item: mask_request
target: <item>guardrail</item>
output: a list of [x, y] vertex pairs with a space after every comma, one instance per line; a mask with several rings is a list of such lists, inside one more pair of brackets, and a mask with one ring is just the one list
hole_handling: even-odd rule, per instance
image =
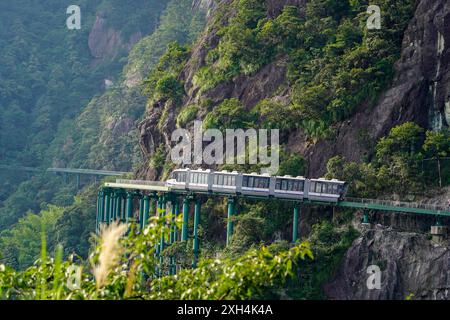
[[416, 202], [407, 202], [388, 200], [367, 199], [361, 198], [345, 198], [345, 201], [354, 202], [364, 204], [372, 204], [386, 206], [398, 207], [409, 208], [413, 208], [429, 210], [440, 211], [450, 211], [450, 206], [446, 206], [434, 205]]
[[153, 186], [164, 187], [166, 186], [165, 182], [157, 181], [138, 180], [132, 180], [120, 179], [116, 179], [116, 183], [119, 184], [138, 185], [142, 185], [149, 186], [147, 185]]

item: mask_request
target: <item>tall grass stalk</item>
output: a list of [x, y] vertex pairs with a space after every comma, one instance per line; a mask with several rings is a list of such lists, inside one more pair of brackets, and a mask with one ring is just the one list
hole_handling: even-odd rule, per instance
[[119, 222], [115, 222], [108, 226], [101, 226], [101, 234], [100, 238], [101, 244], [99, 259], [98, 264], [93, 267], [93, 272], [96, 282], [97, 289], [104, 287], [107, 283], [107, 278], [110, 273], [119, 263], [124, 250], [120, 242], [121, 237], [126, 233], [128, 226], [125, 224], [120, 224]]

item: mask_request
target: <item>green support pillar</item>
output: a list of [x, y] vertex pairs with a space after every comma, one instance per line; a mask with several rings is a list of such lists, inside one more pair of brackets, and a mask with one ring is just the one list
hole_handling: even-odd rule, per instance
[[146, 194], [143, 198], [144, 205], [143, 208], [143, 218], [141, 223], [141, 227], [143, 230], [146, 226], [148, 222], [150, 209], [150, 197], [147, 195]]
[[170, 237], [170, 243], [173, 244], [177, 239], [177, 228], [175, 224], [176, 218], [178, 217], [179, 213], [179, 206], [177, 201], [176, 198], [173, 202], [172, 200], [172, 223]]
[[142, 223], [144, 219], [144, 200], [143, 195], [140, 195], [139, 200], [139, 226], [142, 228], [143, 223]]
[[[160, 199], [160, 216], [163, 217], [166, 215], [166, 201], [165, 196], [161, 196]], [[160, 244], [160, 251], [161, 253], [164, 249], [165, 245], [165, 239], [164, 234], [161, 235]]]
[[228, 214], [227, 231], [227, 235], [226, 242], [227, 246], [231, 243], [231, 239], [233, 234], [234, 224], [234, 223], [232, 220], [232, 219], [235, 214], [235, 199], [230, 197], [229, 199], [228, 197]]
[[181, 241], [187, 241], [188, 239], [188, 226], [189, 212], [189, 208], [190, 202], [188, 198], [185, 198], [183, 201], [183, 215], [182, 228]]
[[121, 191], [117, 193], [116, 204], [116, 220], [118, 221], [122, 221], [123, 213], [123, 192]]
[[132, 218], [133, 218], [133, 194], [130, 192], [127, 193], [126, 204], [126, 223], [130, 223]]
[[[172, 198], [172, 222], [170, 236], [170, 244], [174, 244], [177, 240], [177, 228], [175, 224], [175, 221], [178, 216], [179, 212], [179, 207], [178, 202], [176, 198]], [[171, 275], [175, 275], [176, 273], [176, 264], [175, 257], [172, 255], [170, 258], [169, 274]]]
[[194, 235], [193, 246], [194, 260], [192, 265], [193, 269], [197, 267], [198, 258], [199, 254], [199, 245], [198, 232], [198, 228], [200, 221], [201, 202], [198, 198], [195, 203], [194, 224]]
[[78, 174], [77, 173], [76, 178], [77, 190], [79, 190], [81, 185], [80, 180], [80, 175]]
[[110, 196], [111, 196], [109, 191], [107, 191], [105, 195], [105, 205], [104, 218], [104, 222], [107, 224], [109, 224], [110, 220], [110, 214], [111, 216], [110, 207], [111, 202], [110, 200]]
[[369, 214], [368, 210], [364, 210], [362, 222], [362, 224], [367, 225], [371, 224], [370, 223], [369, 218]]
[[96, 224], [96, 228], [95, 228], [97, 235], [99, 232], [99, 230], [102, 219], [102, 214], [103, 196], [103, 191], [99, 191], [98, 194], [97, 205]]
[[297, 241], [298, 237], [298, 232], [299, 214], [299, 204], [295, 204], [294, 208], [293, 223], [293, 229], [292, 242], [294, 243]]
[[117, 216], [117, 193], [115, 192], [113, 192], [111, 197], [112, 203], [111, 210], [112, 208], [111, 222], [115, 221]]
[[[175, 214], [174, 219], [176, 220], [178, 217], [180, 213], [179, 210], [179, 206], [178, 201], [175, 205], [174, 211], [175, 209]], [[176, 224], [174, 227], [174, 242], [177, 242], [178, 240], [178, 228]]]

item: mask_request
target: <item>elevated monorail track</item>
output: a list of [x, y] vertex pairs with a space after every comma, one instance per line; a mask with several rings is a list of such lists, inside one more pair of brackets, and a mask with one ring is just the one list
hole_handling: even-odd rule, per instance
[[[223, 197], [227, 199], [227, 246], [230, 242], [233, 234], [236, 203], [240, 199], [247, 199], [263, 201], [281, 201], [293, 203], [293, 214], [292, 241], [296, 242], [298, 238], [298, 229], [300, 210], [301, 206], [319, 206], [339, 208], [349, 208], [363, 211], [362, 224], [369, 224], [369, 212], [371, 211], [425, 215], [436, 217], [436, 225], [431, 227], [433, 237], [441, 237], [444, 229], [440, 224], [440, 217], [450, 217], [450, 208], [422, 203], [391, 201], [371, 199], [345, 198], [339, 201], [321, 201], [306, 199], [294, 199], [290, 197], [283, 198], [278, 193], [277, 197], [269, 196], [258, 196], [239, 193], [225, 192], [216, 192], [209, 190], [196, 190], [171, 188], [167, 183], [158, 181], [150, 181], [118, 179], [114, 182], [105, 183], [98, 195], [96, 231], [100, 231], [100, 224], [108, 224], [113, 221], [119, 220], [125, 222], [135, 221], [141, 229], [145, 228], [151, 215], [153, 200], [155, 210], [154, 215], [166, 215], [167, 210], [171, 211], [173, 217], [182, 214], [182, 226], [180, 235], [175, 226], [171, 226], [170, 239], [162, 238], [156, 252], [157, 255], [167, 246], [179, 240], [186, 241], [190, 238], [188, 228], [190, 204], [194, 202], [193, 248], [194, 258], [192, 266], [196, 267], [200, 248], [198, 233], [202, 199], [214, 197]], [[172, 257], [169, 269], [169, 274], [176, 274], [176, 264]], [[180, 213], [180, 201], [182, 209]]]

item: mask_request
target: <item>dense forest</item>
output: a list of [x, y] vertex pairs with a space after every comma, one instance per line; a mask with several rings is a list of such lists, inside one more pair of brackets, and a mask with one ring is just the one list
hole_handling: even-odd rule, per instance
[[[138, 179], [165, 179], [174, 167], [170, 160], [170, 132], [178, 127], [192, 129], [194, 120], [203, 120], [206, 128], [281, 129], [281, 154], [279, 175], [308, 176], [321, 174], [327, 178], [348, 181], [350, 197], [423, 201], [446, 192], [450, 182], [450, 133], [445, 115], [439, 128], [415, 115], [403, 119], [400, 115], [376, 135], [365, 124], [355, 127], [355, 152], [323, 151], [322, 146], [337, 145], [346, 126], [353, 125], [364, 110], [376, 110], [398, 78], [398, 63], [404, 59], [405, 34], [422, 1], [374, 0], [320, 0], [298, 1], [230, 0], [208, 2], [209, 9], [191, 0], [139, 0], [129, 4], [116, 0], [79, 1], [82, 12], [82, 30], [67, 30], [65, 25], [67, 1], [3, 1], [0, 7], [0, 165], [38, 168], [59, 167], [133, 171]], [[327, 299], [323, 286], [336, 274], [354, 240], [365, 233], [355, 225], [360, 217], [352, 210], [314, 207], [309, 208], [302, 223], [303, 238], [294, 244], [286, 241], [292, 227], [291, 206], [280, 201], [240, 201], [231, 245], [225, 246], [226, 202], [209, 200], [203, 205], [199, 235], [202, 246], [198, 268], [192, 269], [192, 240], [172, 245], [160, 253], [161, 260], [154, 255], [159, 240], [181, 225], [180, 217], [167, 216], [151, 217], [149, 226], [141, 231], [136, 224], [104, 226], [99, 235], [94, 235], [97, 194], [102, 182], [84, 180], [79, 191], [75, 182], [53, 174], [0, 169], [0, 299]], [[381, 30], [368, 30], [369, 4], [378, 4], [383, 14]], [[224, 165], [213, 168], [251, 172], [260, 170], [258, 165]], [[176, 277], [169, 275], [174, 257], [181, 270]], [[318, 155], [325, 165], [315, 168], [311, 154]], [[69, 285], [75, 271], [80, 269], [76, 284]], [[427, 107], [431, 98], [424, 98], [423, 108]], [[358, 153], [361, 157], [346, 157]]]

